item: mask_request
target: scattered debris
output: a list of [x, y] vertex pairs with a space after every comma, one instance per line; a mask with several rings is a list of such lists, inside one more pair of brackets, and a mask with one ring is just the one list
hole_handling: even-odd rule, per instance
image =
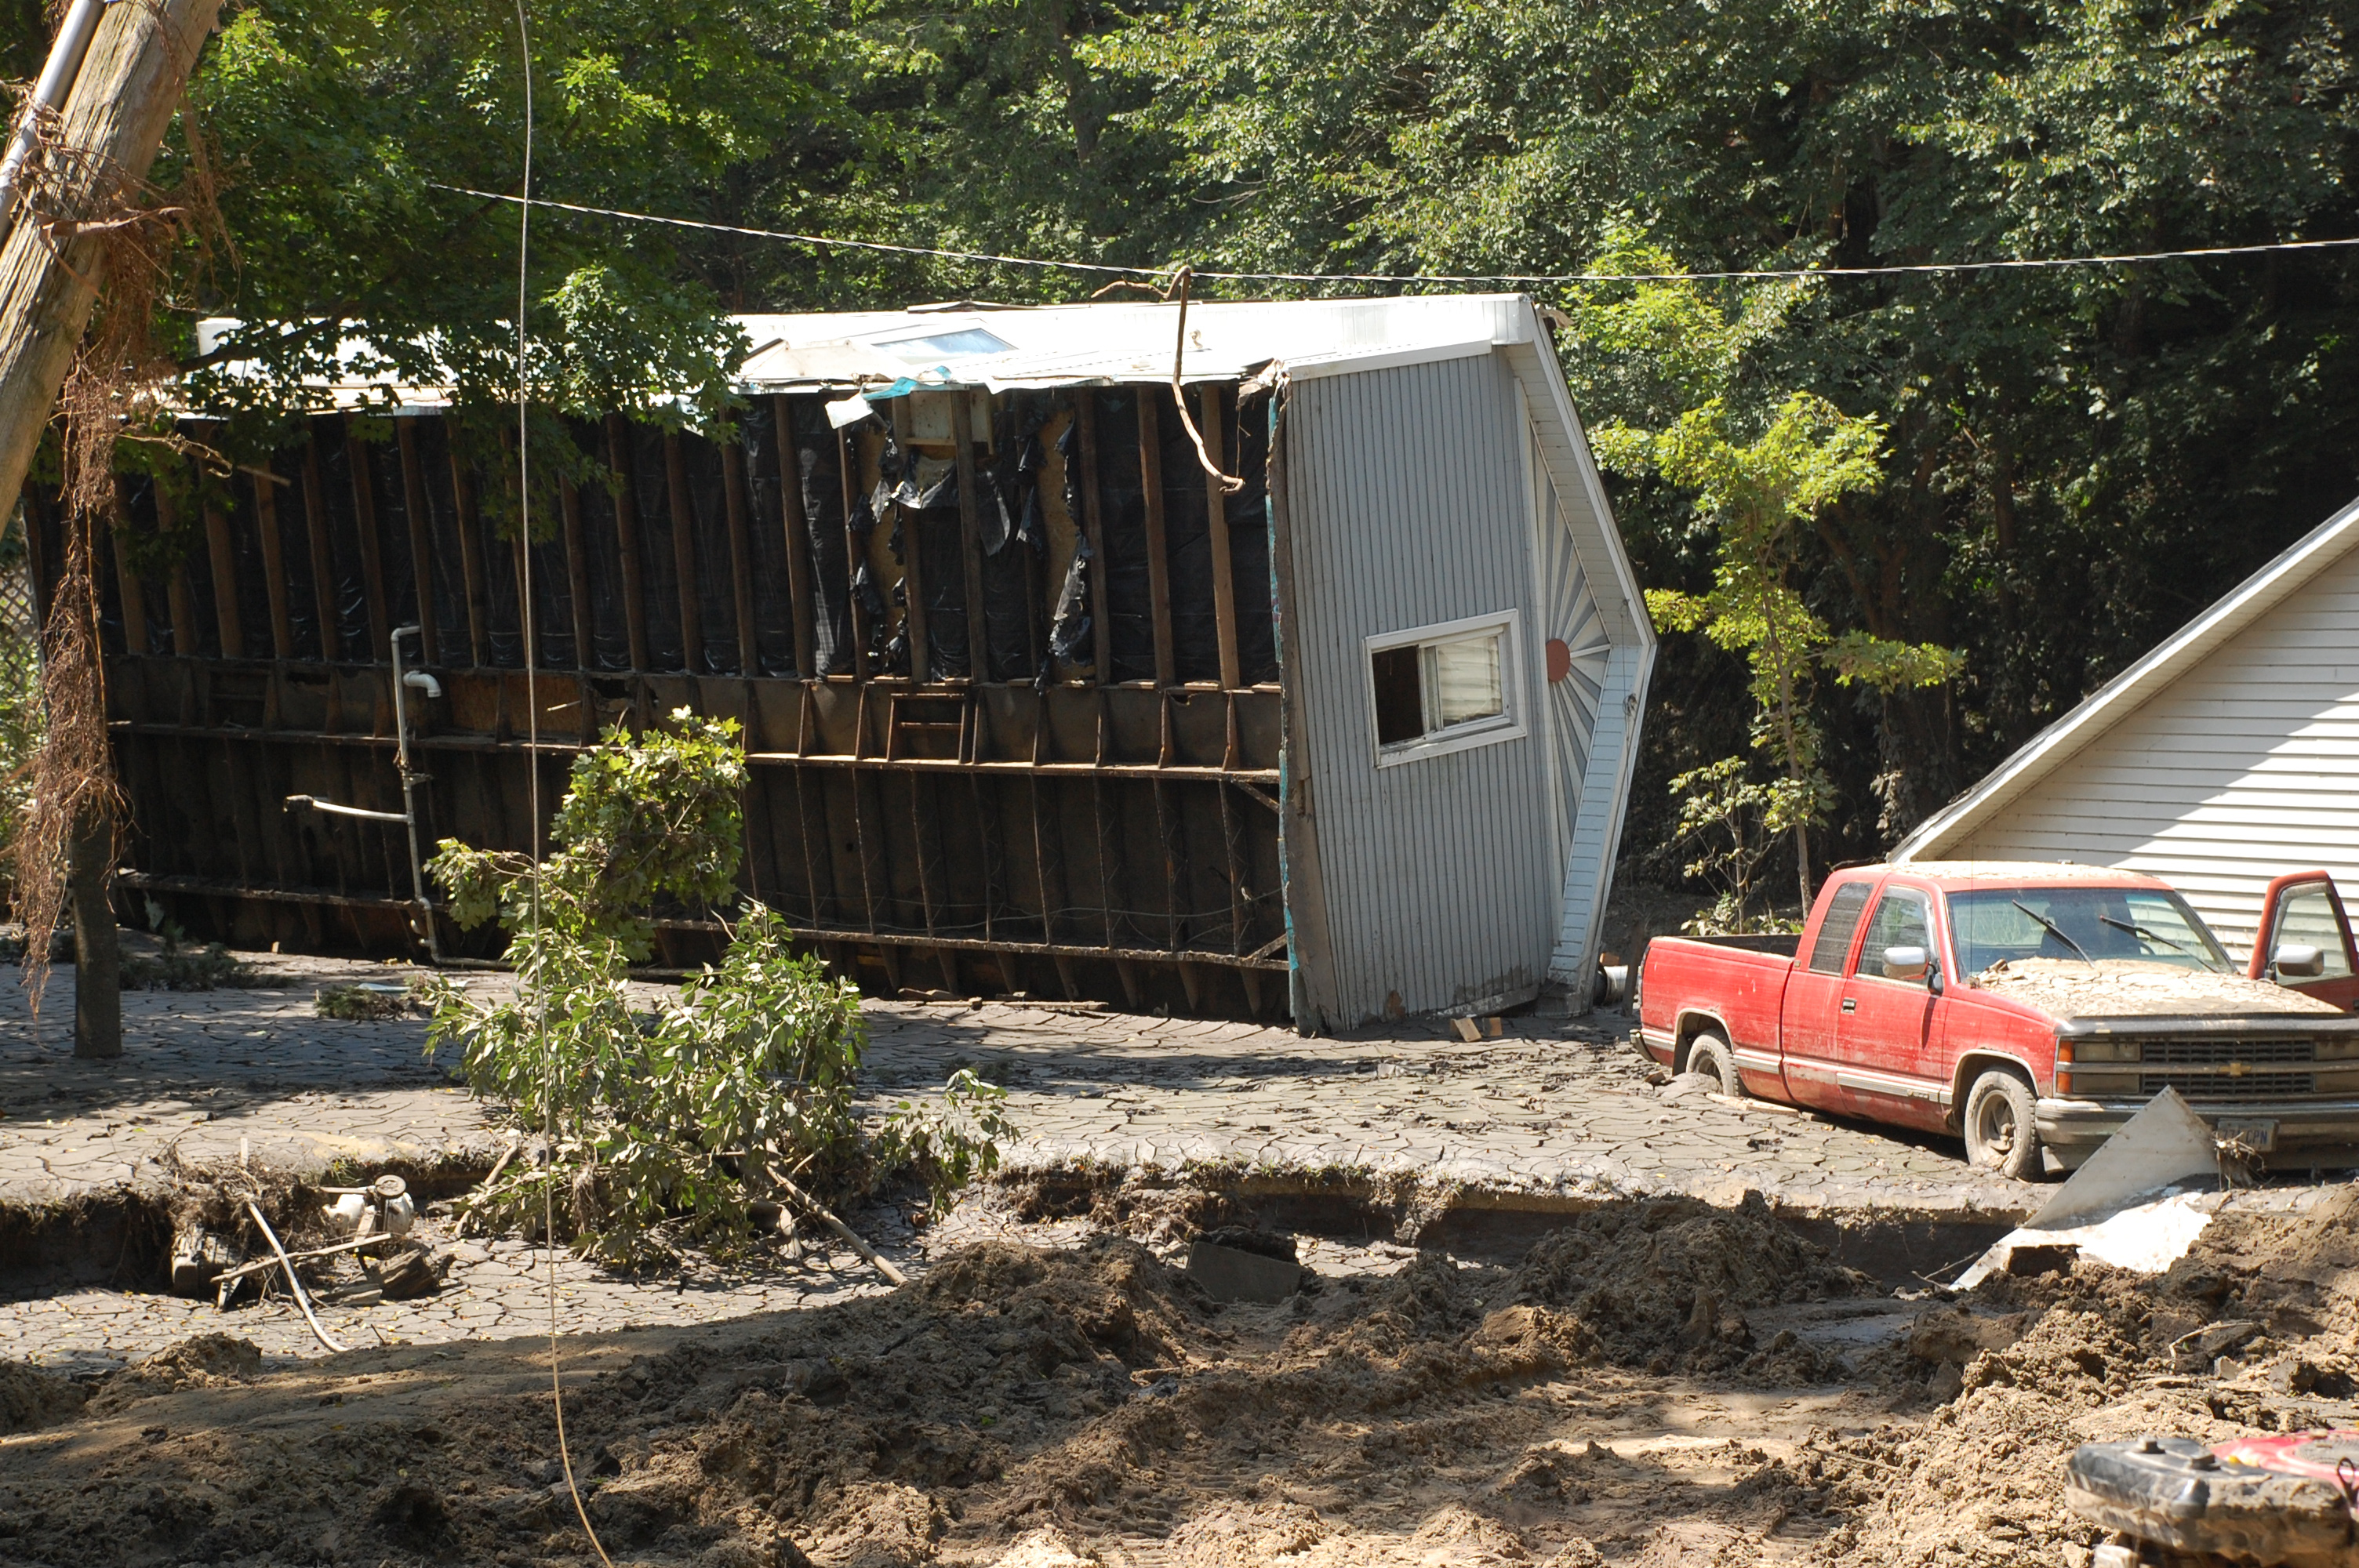
[[350, 1022], [393, 1020], [408, 1017], [420, 1011], [419, 992], [408, 982], [366, 981], [321, 987], [314, 1001], [318, 1017]]

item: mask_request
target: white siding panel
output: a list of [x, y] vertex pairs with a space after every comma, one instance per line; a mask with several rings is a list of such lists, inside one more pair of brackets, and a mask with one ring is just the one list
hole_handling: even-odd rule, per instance
[[2246, 948], [2254, 939], [2264, 887], [2277, 873], [2324, 866], [2348, 890], [2359, 893], [2359, 551], [2328, 564], [2293, 595], [2040, 781], [1940, 858], [2060, 860], [2120, 867], [2162, 877], [2180, 889], [2233, 947]]

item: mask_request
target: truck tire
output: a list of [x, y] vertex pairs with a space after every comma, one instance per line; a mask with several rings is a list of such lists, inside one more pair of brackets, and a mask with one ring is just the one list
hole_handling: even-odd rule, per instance
[[1684, 1071], [1704, 1075], [1718, 1081], [1720, 1093], [1732, 1097], [1743, 1097], [1745, 1092], [1738, 1076], [1732, 1051], [1725, 1040], [1714, 1033], [1705, 1033], [1695, 1035], [1689, 1047]]
[[2043, 1169], [2032, 1086], [2017, 1073], [1995, 1068], [1978, 1076], [1969, 1092], [1962, 1121], [1969, 1163], [2018, 1180], [2036, 1180]]

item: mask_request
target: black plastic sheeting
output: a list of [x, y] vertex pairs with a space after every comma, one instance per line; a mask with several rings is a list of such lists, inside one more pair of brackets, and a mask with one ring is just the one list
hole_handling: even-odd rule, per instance
[[464, 668], [473, 664], [461, 552], [461, 535], [447, 424], [441, 418], [422, 418], [416, 421], [414, 440], [426, 501], [430, 588], [437, 624], [440, 659], [445, 666]]
[[[378, 421], [376, 438], [363, 439], [348, 425], [346, 436], [354, 460], [365, 461], [382, 558], [389, 632], [394, 628], [419, 623], [415, 568], [410, 545], [408, 520], [399, 448], [389, 421]], [[404, 639], [404, 662], [416, 663], [419, 652], [417, 639]]]
[[686, 667], [677, 562], [670, 514], [669, 477], [661, 430], [634, 424], [629, 429], [625, 453], [630, 497], [635, 500], [639, 535], [647, 648], [650, 669], [677, 672]]
[[795, 481], [799, 486], [811, 557], [815, 604], [806, 609], [812, 615], [814, 659], [821, 675], [854, 674], [853, 638], [850, 609], [852, 592], [848, 579], [841, 455], [838, 437], [827, 420], [822, 401], [815, 396], [788, 399]]
[[[578, 486], [575, 498], [581, 523], [590, 624], [590, 653], [593, 669], [627, 672], [631, 663], [616, 514], [617, 489], [605, 481], [595, 481]], [[585, 422], [568, 426], [578, 447], [603, 470], [606, 438], [602, 427]]]
[[1270, 403], [1265, 395], [1237, 405], [1223, 451], [1229, 454], [1230, 471], [1245, 481], [1243, 489], [1228, 497], [1227, 509], [1241, 676], [1245, 684], [1275, 683], [1279, 674], [1276, 642], [1266, 480]]
[[744, 449], [758, 674], [775, 676], [796, 676], [795, 633], [798, 621], [811, 614], [811, 607], [795, 605], [788, 563], [789, 536], [779, 483], [778, 447], [776, 422], [769, 402], [764, 398], [740, 416], [739, 429]]
[[1091, 390], [1079, 395], [1094, 399], [1097, 473], [1104, 557], [1097, 565], [1104, 573], [1106, 611], [1110, 624], [1112, 670], [1103, 677], [1114, 682], [1152, 681], [1156, 676], [1153, 617], [1145, 500], [1137, 436], [1138, 389]]
[[1047, 552], [1047, 525], [1038, 492], [1045, 455], [1038, 433], [1056, 406], [1044, 395], [1018, 394], [1005, 398], [995, 418], [994, 460], [982, 479], [979, 510], [987, 679], [1014, 682], [1043, 680], [1048, 675], [1038, 609], [1041, 573]]
[[1183, 683], [1214, 683], [1220, 679], [1218, 635], [1207, 493], [1209, 480], [1177, 407], [1168, 395], [1151, 392], [1143, 395], [1163, 398], [1158, 413], [1159, 456], [1175, 678]]
[[1079, 455], [1078, 421], [1069, 422], [1056, 443], [1063, 464], [1063, 502], [1075, 535], [1075, 547], [1055, 602], [1049, 640], [1054, 657], [1078, 668], [1093, 668], [1095, 662], [1094, 633], [1090, 582], [1093, 556], [1085, 527]]

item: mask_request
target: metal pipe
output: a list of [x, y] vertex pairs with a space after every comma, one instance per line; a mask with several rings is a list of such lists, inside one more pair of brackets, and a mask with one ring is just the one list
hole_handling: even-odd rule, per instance
[[[417, 825], [414, 786], [420, 776], [412, 770], [404, 692], [409, 682], [402, 667], [400, 646], [404, 635], [421, 635], [420, 624], [412, 624], [393, 629], [388, 640], [393, 679], [393, 703], [397, 723], [397, 765], [404, 798], [403, 820], [407, 830], [414, 897], [423, 926], [431, 962], [440, 966], [443, 961], [435, 914], [426, 891]], [[429, 695], [440, 695], [438, 686]]]
[[24, 107], [5, 156], [0, 156], [0, 237], [4, 237], [11, 225], [18, 184], [25, 165], [38, 142], [40, 114], [45, 111], [60, 112], [68, 100], [107, 0], [73, 0], [54, 40], [44, 69]]
[[391, 823], [408, 823], [407, 815], [376, 811], [324, 802], [306, 795], [292, 795], [285, 797], [284, 806], [288, 810], [304, 809], [360, 819]]

